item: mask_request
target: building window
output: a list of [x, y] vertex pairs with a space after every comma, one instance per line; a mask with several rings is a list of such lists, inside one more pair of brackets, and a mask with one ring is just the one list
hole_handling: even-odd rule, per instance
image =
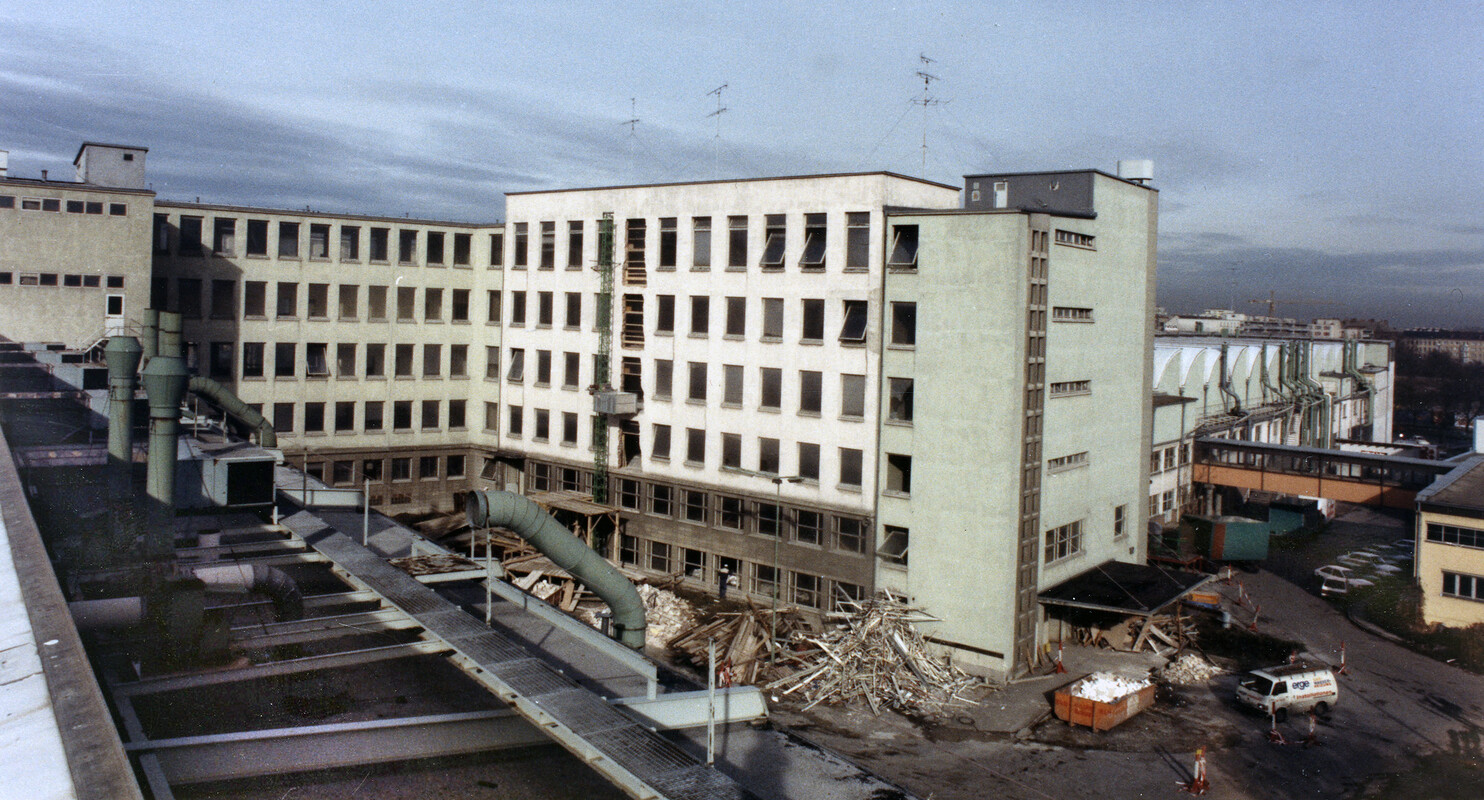
[[709, 332], [709, 296], [692, 296], [691, 302], [690, 335], [695, 336], [706, 336]]
[[672, 395], [673, 373], [673, 361], [661, 359], [655, 361], [655, 380], [654, 397], [658, 400], [669, 400]]
[[908, 566], [910, 538], [909, 529], [895, 526], [883, 526], [883, 539], [878, 551], [878, 556], [886, 563], [904, 566]]
[[568, 224], [567, 270], [582, 270], [584, 263], [584, 223], [580, 220], [572, 220]]
[[396, 482], [403, 481], [410, 481], [412, 478], [412, 461], [411, 457], [394, 457], [391, 461], [392, 465], [391, 476], [392, 481]]
[[855, 419], [863, 418], [865, 414], [865, 375], [858, 375], [842, 374], [841, 379], [841, 416], [846, 418]]
[[511, 313], [510, 318], [510, 326], [524, 326], [526, 321], [526, 291], [511, 291], [512, 300], [510, 306]]
[[672, 552], [672, 546], [666, 543], [650, 541], [649, 569], [656, 572], [667, 573], [671, 570]]
[[339, 257], [341, 261], [360, 261], [360, 256], [359, 246], [360, 242], [360, 228], [356, 226], [340, 225], [340, 250]]
[[895, 454], [887, 453], [886, 458], [887, 465], [886, 474], [886, 491], [903, 495], [909, 495], [911, 491], [912, 460], [910, 455]]
[[687, 490], [681, 489], [682, 517], [685, 521], [693, 522], [705, 525], [708, 518], [708, 495], [705, 491], [695, 490]]
[[805, 235], [803, 251], [800, 261], [800, 268], [805, 271], [820, 271], [825, 269], [826, 243], [826, 214], [821, 213], [805, 214]]
[[498, 346], [486, 346], [486, 368], [484, 376], [486, 380], [493, 380], [498, 379], [499, 375], [500, 349]]
[[492, 233], [489, 237], [489, 259], [491, 268], [499, 268], [503, 266], [504, 245], [504, 238], [503, 233]]
[[860, 488], [862, 484], [862, 450], [850, 448], [839, 448], [839, 457], [840, 475], [839, 482], [842, 487]]
[[275, 343], [275, 355], [274, 374], [276, 378], [293, 378], [296, 374], [296, 365], [295, 361], [296, 343]]
[[393, 429], [396, 431], [410, 431], [412, 428], [412, 421], [413, 403], [409, 400], [393, 401]]
[[413, 378], [414, 345], [407, 343], [395, 344], [394, 355], [394, 375], [398, 378]]
[[847, 245], [845, 267], [847, 271], [869, 269], [870, 232], [870, 212], [849, 212], [847, 216]]
[[570, 412], [563, 412], [562, 417], [563, 430], [562, 439], [562, 443], [566, 445], [575, 446], [578, 441], [578, 414]]
[[1080, 467], [1086, 466], [1088, 462], [1088, 451], [1079, 452], [1047, 460], [1047, 472], [1050, 473], [1058, 472]]
[[443, 297], [441, 288], [428, 287], [424, 289], [424, 321], [429, 322], [442, 321], [442, 301]]
[[567, 292], [565, 296], [565, 311], [564, 328], [571, 330], [580, 330], [582, 314], [582, 294], [578, 292]]
[[297, 283], [278, 282], [276, 292], [276, 317], [281, 318], [294, 318], [297, 314]]
[[[1049, 396], [1054, 397], [1060, 397], [1091, 394], [1090, 380], [1082, 380], [1078, 381], [1054, 382], [1049, 385]], [[1170, 453], [1173, 462], [1174, 452], [1173, 448]]]
[[368, 286], [367, 300], [368, 304], [368, 319], [374, 321], [385, 321], [387, 314], [387, 305], [388, 287], [379, 285]]
[[179, 221], [179, 254], [184, 255], [201, 255], [203, 251], [202, 234], [203, 218], [194, 216], [180, 216]]
[[423, 350], [423, 376], [427, 378], [440, 378], [442, 373], [441, 344], [425, 344]]
[[887, 265], [889, 269], [906, 270], [913, 270], [917, 269], [918, 249], [918, 225], [892, 225], [892, 238]]
[[736, 338], [744, 338], [746, 327], [746, 297], [726, 297], [726, 306], [725, 336]]
[[657, 310], [655, 328], [656, 335], [668, 335], [673, 334], [675, 322], [675, 297], [671, 295], [660, 295], [656, 296], [657, 304]]
[[353, 343], [337, 343], [337, 358], [336, 377], [347, 379], [356, 377], [356, 351], [357, 345]]
[[816, 608], [820, 607], [822, 599], [822, 579], [810, 574], [794, 572], [792, 578], [791, 602], [805, 607]]
[[382, 343], [368, 343], [366, 347], [365, 376], [369, 378], [380, 378], [385, 376], [385, 353], [386, 345]]
[[415, 265], [418, 234], [417, 230], [398, 230], [398, 263], [404, 265]]
[[484, 404], [485, 411], [484, 418], [483, 430], [488, 433], [498, 433], [499, 417], [498, 413], [499, 409], [498, 403], [486, 401]]
[[523, 406], [512, 405], [508, 407], [508, 432], [510, 436], [517, 437], [521, 437], [523, 430]]
[[[794, 540], [800, 543], [817, 546], [822, 543], [823, 523], [824, 515], [818, 512], [804, 509], [799, 509], [794, 512], [795, 523], [794, 532]], [[760, 510], [759, 516], [761, 521], [762, 515]]]
[[127, 216], [127, 205], [122, 203], [111, 203], [109, 206], [109, 214], [113, 216]]
[[340, 401], [335, 403], [335, 419], [334, 426], [337, 433], [353, 432], [354, 428], [354, 415], [355, 403], [352, 401]]
[[219, 255], [230, 256], [235, 254], [236, 219], [230, 218], [215, 218], [213, 222], [213, 252]]
[[1049, 564], [1080, 554], [1082, 550], [1082, 521], [1080, 520], [1045, 531], [1044, 563]]
[[707, 364], [700, 362], [689, 362], [688, 400], [698, 402], [705, 402], [707, 394]]
[[813, 343], [823, 342], [825, 326], [825, 310], [824, 301], [820, 299], [803, 299], [802, 304], [802, 318], [801, 341]]
[[451, 296], [451, 320], [454, 322], [468, 322], [470, 318], [469, 306], [470, 290], [466, 289], [453, 289]]
[[273, 427], [276, 433], [282, 434], [294, 432], [294, 417], [295, 403], [274, 403], [273, 408]]
[[690, 220], [690, 249], [692, 256], [690, 263], [696, 269], [711, 269], [711, 217], [696, 217]]
[[687, 428], [687, 452], [686, 459], [687, 465], [696, 466], [703, 466], [705, 461], [705, 430]]
[[743, 380], [744, 374], [742, 365], [723, 365], [724, 391], [722, 402], [723, 406], [732, 407], [741, 407], [744, 393]]
[[465, 457], [462, 455], [448, 455], [445, 459], [445, 477], [449, 479], [459, 479], [465, 477]]
[[179, 278], [177, 285], [177, 309], [183, 319], [199, 319], [201, 315], [202, 297], [202, 283], [200, 279], [190, 278]]
[[908, 347], [915, 347], [916, 314], [916, 304], [909, 302], [891, 302], [892, 315], [891, 344], [895, 346]]
[[1058, 229], [1055, 232], [1055, 242], [1058, 244], [1084, 248], [1089, 249], [1095, 249], [1095, 236]]
[[529, 236], [528, 223], [524, 222], [519, 222], [514, 225], [514, 234], [512, 264], [513, 269], [525, 269], [528, 265], [528, 240]]
[[1426, 541], [1470, 548], [1484, 549], [1484, 530], [1477, 530], [1464, 527], [1434, 523], [1428, 523], [1426, 527]]
[[304, 404], [304, 433], [323, 433], [325, 422], [325, 404], [321, 402], [309, 402]]
[[818, 481], [820, 476], [820, 446], [815, 443], [799, 442], [797, 446], [798, 456], [797, 475], [808, 480]]
[[370, 233], [370, 242], [369, 259], [373, 262], [385, 263], [389, 261], [389, 228], [374, 227], [369, 229]]
[[430, 231], [426, 233], [425, 256], [425, 262], [429, 265], [443, 265], [445, 258], [445, 234], [441, 232]]
[[439, 458], [436, 456], [421, 456], [419, 459], [419, 479], [426, 480], [435, 479], [439, 477]]
[[508, 381], [517, 383], [524, 381], [524, 349], [520, 348], [512, 348], [510, 352], [510, 362], [506, 377]]
[[864, 343], [866, 336], [868, 305], [867, 301], [858, 301], [846, 300], [844, 304], [844, 318], [839, 338], [842, 343]]
[[1091, 308], [1073, 307], [1059, 307], [1053, 307], [1052, 322], [1093, 322], [1093, 311]]
[[[378, 432], [383, 430], [384, 420], [384, 401], [366, 401], [363, 406], [363, 430], [367, 432]], [[371, 470], [367, 469], [368, 475]]]
[[777, 475], [780, 471], [780, 442], [777, 438], [760, 437], [758, 441], [759, 445], [757, 471], [769, 475]]
[[724, 433], [720, 436], [722, 440], [722, 467], [726, 469], [740, 469], [742, 460], [742, 444], [740, 434]]
[[888, 420], [895, 422], [902, 422], [909, 423], [913, 421], [913, 393], [914, 381], [910, 378], [888, 378], [889, 397]]
[[217, 379], [228, 379], [232, 377], [235, 358], [233, 342], [214, 342], [210, 344], [209, 361], [210, 376]]
[[662, 424], [653, 424], [652, 429], [651, 458], [658, 460], [668, 461], [670, 457], [671, 443], [671, 426]]
[[264, 366], [265, 348], [263, 342], [243, 342], [243, 351], [242, 374], [243, 378], [264, 378]]
[[539, 350], [535, 352], [537, 357], [536, 366], [535, 386], [549, 386], [551, 382], [552, 362], [551, 350]]
[[329, 241], [330, 229], [328, 224], [310, 224], [310, 231], [309, 258], [314, 259], [324, 260], [329, 258]]
[[778, 588], [777, 576], [778, 572], [775, 567], [763, 564], [753, 564], [752, 592], [757, 595], [770, 596], [774, 594]]
[[299, 252], [299, 224], [292, 222], [280, 222], [278, 226], [278, 258], [298, 258]]
[[309, 283], [307, 294], [307, 318], [321, 320], [328, 319], [328, 293], [329, 285], [322, 283]]
[[338, 290], [339, 318], [343, 320], [355, 320], [358, 315], [358, 309], [359, 287], [355, 285], [341, 285]]
[[783, 270], [786, 245], [786, 235], [785, 214], [771, 214], [765, 216], [765, 237], [764, 248], [760, 261], [760, 267], [766, 271]]
[[1449, 597], [1484, 602], [1484, 577], [1447, 571], [1443, 571], [1441, 595]]
[[1114, 507], [1113, 522], [1114, 538], [1121, 538], [1127, 534], [1126, 512], [1127, 508], [1126, 504]]
[[822, 410], [822, 372], [803, 370], [799, 372], [800, 380], [800, 390], [799, 413], [809, 415], [819, 415]]
[[746, 216], [730, 216], [728, 220], [729, 233], [728, 246], [728, 269], [745, 269], [748, 261], [748, 220]]
[[535, 427], [533, 439], [537, 441], [545, 441], [549, 440], [550, 414], [549, 410], [545, 409], [535, 409]]
[[581, 357], [579, 353], [567, 352], [564, 356], [564, 376], [562, 388], [572, 390], [578, 389], [580, 383], [580, 369]]
[[782, 298], [762, 298], [763, 312], [763, 322], [762, 341], [782, 341], [784, 326], [784, 302]]
[[777, 368], [764, 367], [760, 369], [761, 385], [759, 407], [764, 410], [777, 411], [781, 409], [781, 380], [782, 370]]

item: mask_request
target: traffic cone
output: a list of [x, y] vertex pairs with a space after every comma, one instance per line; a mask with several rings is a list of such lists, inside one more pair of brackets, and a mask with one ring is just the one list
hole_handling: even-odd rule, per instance
[[1207, 778], [1204, 748], [1198, 748], [1190, 782], [1182, 784], [1183, 790], [1192, 795], [1204, 795], [1209, 788], [1209, 783]]
[[1067, 671], [1063, 664], [1062, 656], [1063, 654], [1063, 646], [1061, 641], [1058, 641], [1058, 644], [1056, 656], [1054, 663], [1054, 674], [1065, 674]]
[[1317, 714], [1311, 709], [1308, 714], [1309, 726], [1308, 734], [1303, 741], [1303, 747], [1306, 749], [1312, 746], [1319, 746], [1320, 744], [1317, 738]]
[[1253, 633], [1257, 633], [1258, 629], [1257, 624], [1261, 609], [1260, 605], [1254, 608], [1254, 613], [1252, 621], [1248, 624], [1248, 630]]
[[1336, 673], [1338, 675], [1345, 675], [1349, 674], [1347, 659], [1346, 643], [1342, 640], [1340, 647], [1340, 663]]

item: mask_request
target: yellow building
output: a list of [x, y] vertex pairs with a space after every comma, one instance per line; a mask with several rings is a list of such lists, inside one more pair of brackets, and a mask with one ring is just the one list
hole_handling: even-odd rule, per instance
[[1474, 455], [1418, 495], [1418, 541], [1417, 566], [1419, 583], [1423, 593], [1423, 618], [1426, 623], [1460, 627], [1484, 622], [1484, 455]]

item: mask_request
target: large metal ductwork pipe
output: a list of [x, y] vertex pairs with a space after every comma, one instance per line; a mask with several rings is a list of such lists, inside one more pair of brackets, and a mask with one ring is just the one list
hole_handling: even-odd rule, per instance
[[636, 650], [644, 647], [646, 622], [644, 604], [633, 584], [608, 562], [565, 529], [560, 523], [527, 498], [506, 491], [470, 491], [465, 498], [466, 515], [471, 527], [502, 527], [512, 531], [535, 547], [606, 602], [613, 614], [616, 638], [625, 645]]
[[233, 564], [218, 566], [197, 568], [193, 570], [195, 577], [203, 582], [209, 591], [230, 591], [260, 594], [268, 598], [274, 607], [276, 621], [289, 621], [302, 619], [304, 607], [302, 592], [294, 581], [282, 570], [264, 565]]
[[108, 446], [110, 470], [123, 488], [127, 488], [130, 469], [133, 458], [133, 402], [137, 384], [136, 377], [142, 354], [141, 344], [133, 337], [115, 336], [110, 338], [104, 350], [109, 386], [109, 435]]
[[147, 394], [150, 412], [149, 450], [147, 461], [147, 492], [150, 508], [150, 526], [144, 544], [146, 559], [172, 558], [174, 554], [174, 511], [180, 405], [187, 387], [189, 375], [180, 356], [180, 315], [168, 312], [160, 313], [161, 332], [158, 353], [144, 369], [142, 379]]
[[262, 448], [277, 448], [276, 434], [272, 426], [263, 415], [245, 403], [232, 392], [213, 379], [199, 376], [191, 376], [188, 386], [189, 391], [205, 398], [215, 404], [244, 425], [256, 431], [258, 435], [258, 443]]
[[141, 326], [142, 330], [141, 337], [141, 345], [143, 349], [143, 358], [146, 364], [158, 352], [159, 311], [155, 309], [145, 309], [142, 314]]

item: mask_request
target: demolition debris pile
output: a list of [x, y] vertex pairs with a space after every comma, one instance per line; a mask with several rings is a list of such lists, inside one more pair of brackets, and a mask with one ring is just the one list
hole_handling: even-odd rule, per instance
[[[699, 627], [692, 627], [669, 640], [669, 648], [705, 674], [708, 662], [708, 642], [715, 639], [718, 664], [729, 667], [733, 682], [741, 684], [755, 684], [761, 675], [767, 680], [778, 676], [763, 673], [770, 665], [790, 667], [797, 663], [796, 654], [778, 643], [794, 640], [806, 633], [804, 622], [796, 609], [785, 608], [776, 611], [754, 607], [743, 611], [718, 613], [716, 618]], [[777, 641], [772, 638], [776, 613]]]
[[828, 615], [837, 624], [820, 636], [799, 636], [795, 643], [813, 645], [811, 649], [790, 654], [790, 660], [801, 665], [796, 671], [767, 685], [769, 689], [778, 690], [783, 696], [796, 695], [806, 701], [805, 710], [821, 703], [840, 704], [863, 699], [877, 715], [883, 707], [911, 713], [938, 712], [950, 706], [977, 704], [966, 695], [984, 685], [983, 681], [953, 666], [948, 660], [932, 657], [913, 623], [934, 620], [921, 611], [889, 598], [849, 604], [852, 613]]
[[695, 627], [697, 621], [695, 609], [689, 603], [673, 592], [647, 584], [642, 584], [636, 587], [645, 607], [646, 617], [646, 644], [661, 647], [678, 635]]
[[1204, 683], [1221, 674], [1222, 670], [1195, 653], [1187, 653], [1158, 670], [1158, 677], [1166, 683], [1178, 685], [1192, 685]]
[[1129, 678], [1110, 673], [1098, 672], [1090, 675], [1073, 687], [1073, 696], [1101, 703], [1113, 703], [1127, 696], [1150, 686], [1152, 682], [1148, 679], [1139, 679]]

